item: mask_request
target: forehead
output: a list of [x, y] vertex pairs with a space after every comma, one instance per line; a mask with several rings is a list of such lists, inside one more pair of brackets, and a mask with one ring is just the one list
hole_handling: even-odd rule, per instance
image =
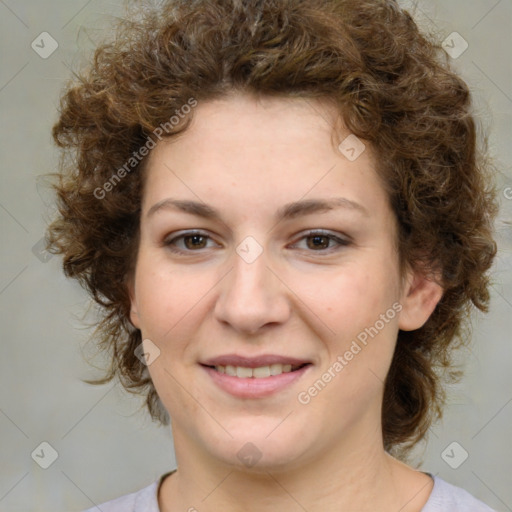
[[[219, 100], [200, 102], [194, 110], [192, 121], [187, 130], [172, 138], [161, 141], [152, 151], [148, 159], [143, 209], [147, 211], [155, 202], [164, 200], [168, 196], [181, 195], [199, 201], [213, 195], [218, 199], [218, 205], [222, 206], [237, 200], [248, 208], [253, 206], [273, 203], [275, 207], [303, 198], [342, 196], [357, 203], [370, 202], [373, 207], [384, 206], [385, 195], [376, 172], [371, 147], [356, 138], [344, 127], [336, 110], [325, 101], [298, 98], [256, 97], [237, 94]], [[341, 151], [337, 143], [349, 140], [341, 144]]]
[[[198, 154], [204, 146], [211, 150], [214, 144], [231, 144], [240, 146], [242, 142], [246, 152], [253, 148], [256, 153], [271, 152], [277, 147], [295, 152], [299, 150], [297, 141], [316, 143], [330, 139], [340, 116], [334, 106], [326, 100], [288, 97], [282, 96], [258, 96], [246, 93], [234, 92], [226, 96], [215, 100], [200, 102], [192, 113], [192, 123], [185, 133], [198, 150]], [[347, 129], [341, 124], [342, 135], [349, 135]], [[174, 139], [169, 139], [171, 145]]]

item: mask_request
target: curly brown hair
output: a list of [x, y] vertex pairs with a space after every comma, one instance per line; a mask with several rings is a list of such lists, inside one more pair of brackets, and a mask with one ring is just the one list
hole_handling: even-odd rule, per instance
[[[130, 303], [126, 280], [132, 275], [137, 254], [143, 166], [147, 158], [132, 160], [142, 146], [155, 139], [155, 132], [193, 98], [200, 102], [224, 96], [235, 90], [262, 95], [326, 99], [334, 103], [349, 130], [375, 149], [377, 170], [386, 186], [399, 228], [397, 244], [401, 269], [418, 266], [440, 279], [445, 293], [425, 326], [412, 332], [399, 331], [395, 353], [385, 385], [382, 415], [384, 447], [400, 456], [424, 436], [431, 422], [440, 417], [445, 399], [443, 381], [458, 375], [452, 362], [453, 349], [469, 341], [470, 314], [474, 307], [487, 312], [489, 297], [488, 271], [497, 252], [491, 228], [497, 209], [490, 162], [484, 140], [479, 141], [468, 86], [452, 69], [437, 39], [421, 33], [410, 14], [392, 0], [174, 0], [155, 8], [144, 8], [128, 20], [121, 20], [113, 38], [97, 47], [92, 64], [63, 94], [59, 119], [52, 134], [63, 155], [56, 188], [60, 215], [47, 230], [50, 251], [62, 254], [65, 275], [78, 279], [104, 312], [96, 331], [100, 347], [111, 354], [106, 376], [89, 382], [105, 383], [117, 376], [128, 391], [142, 393], [152, 417], [167, 425], [168, 419], [146, 368], [134, 354], [142, 335], [129, 321]], [[187, 129], [192, 113], [166, 134], [169, 138]]]

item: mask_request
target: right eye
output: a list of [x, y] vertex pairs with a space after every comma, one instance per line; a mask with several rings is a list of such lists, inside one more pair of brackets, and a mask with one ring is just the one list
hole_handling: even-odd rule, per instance
[[209, 248], [205, 246], [208, 240], [212, 240], [210, 236], [203, 232], [199, 231], [187, 231], [171, 238], [166, 238], [164, 242], [164, 246], [169, 248], [170, 251], [181, 254], [192, 252], [199, 252], [199, 250]]

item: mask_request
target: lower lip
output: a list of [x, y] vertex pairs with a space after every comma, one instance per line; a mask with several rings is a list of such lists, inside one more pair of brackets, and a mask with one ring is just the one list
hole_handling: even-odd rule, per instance
[[202, 367], [210, 376], [217, 386], [226, 392], [236, 397], [243, 398], [261, 398], [269, 396], [283, 390], [301, 378], [309, 369], [313, 365], [309, 364], [295, 371], [280, 374], [263, 378], [241, 378], [220, 373], [213, 368], [201, 365]]

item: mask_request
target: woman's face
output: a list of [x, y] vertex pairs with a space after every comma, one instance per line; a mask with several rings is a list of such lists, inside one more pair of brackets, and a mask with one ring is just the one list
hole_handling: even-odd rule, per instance
[[[298, 99], [256, 99], [239, 95], [197, 105], [191, 127], [176, 139], [159, 142], [150, 155], [142, 204], [140, 244], [133, 283], [131, 321], [141, 330], [146, 352], [151, 353], [149, 370], [158, 394], [170, 414], [177, 453], [187, 450], [219, 462], [273, 469], [303, 464], [343, 446], [357, 447], [359, 441], [380, 443], [380, 417], [383, 388], [399, 328], [414, 328], [425, 321], [435, 302], [432, 295], [420, 321], [410, 305], [412, 276], [401, 286], [395, 242], [397, 226], [385, 192], [379, 181], [369, 145], [365, 150], [351, 136], [339, 151], [331, 141], [333, 114], [323, 103]], [[351, 134], [345, 130], [340, 141]]]

